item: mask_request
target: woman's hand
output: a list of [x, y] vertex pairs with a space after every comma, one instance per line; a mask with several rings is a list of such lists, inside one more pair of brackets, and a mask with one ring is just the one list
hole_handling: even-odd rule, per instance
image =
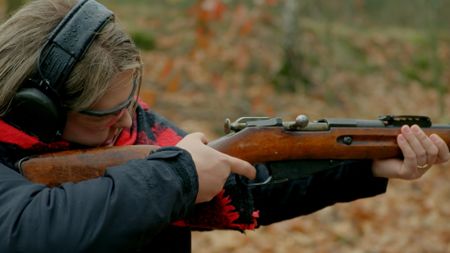
[[428, 136], [423, 132], [421, 128], [416, 125], [410, 127], [405, 125], [401, 129], [401, 133], [398, 135], [397, 140], [399, 146], [403, 153], [404, 160], [397, 159], [375, 160], [372, 169], [374, 176], [390, 178], [413, 179], [417, 179], [427, 172], [432, 165], [446, 162], [450, 158], [448, 146], [438, 135], [434, 134]]
[[222, 153], [206, 145], [207, 141], [205, 137], [202, 133], [195, 133], [185, 136], [176, 146], [186, 150], [191, 154], [197, 170], [199, 185], [199, 191], [197, 195], [196, 203], [205, 202], [209, 201], [221, 191], [227, 179], [231, 172], [244, 176], [253, 180], [256, 174], [256, 170], [250, 163]]

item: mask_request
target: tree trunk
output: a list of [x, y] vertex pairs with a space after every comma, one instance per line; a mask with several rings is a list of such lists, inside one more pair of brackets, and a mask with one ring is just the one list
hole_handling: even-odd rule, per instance
[[307, 89], [311, 86], [311, 82], [303, 69], [304, 61], [303, 56], [299, 49], [298, 41], [298, 36], [300, 28], [299, 23], [300, 4], [299, 0], [286, 0], [284, 3], [284, 7], [282, 12], [283, 48], [283, 52], [284, 52], [282, 64], [275, 79], [275, 84], [278, 89], [282, 91], [297, 91], [300, 85]]

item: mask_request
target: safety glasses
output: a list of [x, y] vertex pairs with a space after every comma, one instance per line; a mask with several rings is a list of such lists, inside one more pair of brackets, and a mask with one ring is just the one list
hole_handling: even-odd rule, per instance
[[140, 88], [140, 83], [139, 78], [135, 77], [132, 81], [132, 85], [133, 85], [132, 91], [127, 100], [126, 100], [113, 108], [106, 110], [83, 110], [79, 112], [82, 114], [98, 117], [113, 116], [121, 116], [124, 109], [128, 109], [129, 112], [132, 113], [135, 111], [137, 104], [137, 98], [139, 94]]

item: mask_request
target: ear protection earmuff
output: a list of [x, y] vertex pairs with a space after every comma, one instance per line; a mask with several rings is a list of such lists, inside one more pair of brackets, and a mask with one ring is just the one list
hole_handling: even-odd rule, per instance
[[8, 110], [2, 119], [14, 126], [31, 135], [37, 136], [42, 141], [49, 142], [54, 140], [61, 135], [65, 125], [67, 111], [62, 104], [62, 99], [59, 92], [69, 77], [76, 63], [80, 61], [98, 33], [113, 17], [113, 13], [104, 6], [94, 0], [81, 0], [74, 6], [50, 34], [48, 39], [41, 51], [38, 60], [36, 70], [24, 82], [21, 87], [12, 100]]

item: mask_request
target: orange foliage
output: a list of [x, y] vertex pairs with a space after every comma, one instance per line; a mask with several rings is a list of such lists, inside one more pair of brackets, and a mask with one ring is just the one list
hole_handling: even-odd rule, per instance
[[211, 29], [209, 27], [209, 23], [213, 21], [217, 21], [222, 19], [223, 15], [227, 8], [227, 6], [220, 0], [198, 0], [188, 11], [194, 18], [196, 22], [196, 37], [197, 35], [196, 43], [196, 47], [203, 49], [207, 48], [212, 35]]
[[243, 36], [244, 35], [248, 35], [253, 29], [254, 24], [253, 20], [246, 20], [242, 25], [240, 28], [239, 33], [239, 34]]
[[174, 67], [174, 60], [171, 58], [169, 58], [165, 63], [163, 67], [161, 73], [160, 71], [159, 79], [165, 79], [171, 74]]
[[197, 1], [189, 11], [195, 18], [198, 22], [207, 22], [220, 20], [223, 16], [224, 12], [226, 11], [227, 7], [221, 0], [197, 0]]
[[281, 1], [277, 0], [265, 0], [265, 3], [268, 5], [272, 6], [276, 5]]
[[139, 98], [143, 100], [145, 103], [151, 107], [156, 103], [156, 92], [152, 91], [154, 90], [145, 89], [141, 89], [139, 94]]
[[228, 88], [228, 84], [221, 75], [215, 74], [214, 74], [211, 81], [216, 91], [218, 96], [222, 96], [221, 97], [225, 95]]
[[196, 28], [196, 48], [198, 48], [205, 49], [209, 47], [209, 43], [211, 39], [211, 33], [209, 29], [207, 27], [203, 26], [200, 26]]
[[166, 89], [166, 91], [170, 93], [174, 93], [178, 91], [180, 91], [179, 90], [181, 86], [181, 78], [180, 74], [176, 74], [175, 76], [171, 78], [167, 84]]

